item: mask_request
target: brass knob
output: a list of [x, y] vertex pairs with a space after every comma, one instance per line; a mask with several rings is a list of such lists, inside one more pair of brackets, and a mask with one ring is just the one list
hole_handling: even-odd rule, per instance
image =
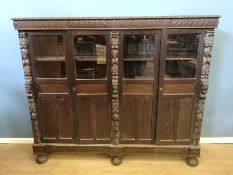
[[163, 88], [161, 87], [160, 86], [159, 91], [163, 91]]

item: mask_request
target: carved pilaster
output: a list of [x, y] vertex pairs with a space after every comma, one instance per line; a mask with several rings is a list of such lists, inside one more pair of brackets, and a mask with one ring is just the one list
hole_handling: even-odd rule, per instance
[[41, 142], [40, 137], [40, 133], [39, 128], [37, 115], [35, 101], [33, 89], [32, 78], [31, 65], [29, 52], [28, 45], [28, 37], [26, 33], [24, 32], [19, 31], [19, 39], [21, 52], [23, 65], [24, 70], [25, 82], [25, 87], [28, 100], [30, 114], [32, 122], [32, 126], [34, 141], [34, 143], [39, 143]]
[[118, 96], [119, 90], [118, 92], [119, 86], [119, 37], [118, 32], [110, 32], [110, 38], [111, 56], [111, 71], [112, 89], [112, 130], [111, 132], [112, 144], [118, 144], [119, 142], [120, 133], [119, 128], [119, 94]]
[[193, 145], [198, 145], [199, 143], [201, 131], [203, 117], [205, 101], [208, 88], [208, 77], [210, 65], [212, 48], [214, 35], [214, 31], [212, 28], [211, 30], [207, 30], [204, 39], [204, 52], [202, 65], [201, 80], [201, 84], [200, 95], [198, 100], [196, 116], [195, 121], [194, 131], [193, 138]]

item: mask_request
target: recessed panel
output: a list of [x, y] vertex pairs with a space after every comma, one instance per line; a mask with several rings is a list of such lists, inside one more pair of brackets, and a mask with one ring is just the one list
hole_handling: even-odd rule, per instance
[[78, 94], [88, 94], [92, 93], [90, 94], [99, 93], [107, 93], [107, 87], [106, 83], [87, 83], [89, 84], [85, 83], [86, 84], [77, 83], [77, 86], [76, 84]]
[[180, 83], [175, 82], [173, 83], [166, 83], [166, 80], [164, 83], [163, 93], [166, 94], [193, 94], [194, 96], [195, 88], [194, 90], [195, 84], [195, 82], [185, 83], [180, 82]]
[[41, 93], [68, 93], [68, 88], [66, 83], [38, 83], [38, 92]]
[[139, 84], [131, 83], [124, 83], [123, 86], [123, 92], [125, 93], [140, 94], [142, 95], [145, 94], [143, 95], [148, 94], [153, 94], [153, 85], [152, 83], [148, 83], [142, 84], [144, 83]]

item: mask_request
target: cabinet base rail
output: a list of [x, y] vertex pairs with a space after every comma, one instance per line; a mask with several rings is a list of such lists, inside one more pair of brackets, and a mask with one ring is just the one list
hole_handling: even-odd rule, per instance
[[[58, 144], [43, 143], [39, 144], [33, 144], [33, 151], [36, 156], [37, 154], [36, 161], [37, 163], [41, 164], [47, 161], [48, 157], [48, 154], [52, 152], [83, 152], [98, 153], [107, 154], [111, 157], [111, 161], [113, 165], [120, 165], [121, 163], [121, 158], [124, 154], [145, 153], [151, 153], [160, 154], [158, 153], [176, 154], [186, 156], [186, 162], [189, 166], [193, 167], [198, 165], [198, 162], [197, 157], [200, 157], [200, 146], [198, 145], [175, 145], [167, 146], [148, 144], [120, 144], [116, 145], [108, 144]], [[42, 161], [37, 161], [40, 160]]]

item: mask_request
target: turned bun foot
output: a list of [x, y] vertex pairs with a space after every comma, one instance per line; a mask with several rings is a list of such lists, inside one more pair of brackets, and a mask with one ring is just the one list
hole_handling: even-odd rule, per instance
[[186, 159], [186, 163], [191, 167], [196, 167], [198, 164], [198, 159], [195, 157], [189, 157]]
[[39, 164], [41, 164], [45, 163], [48, 159], [48, 158], [47, 154], [43, 153], [38, 153], [40, 154], [37, 154], [36, 158], [36, 162]]
[[111, 163], [115, 166], [117, 166], [121, 164], [121, 158], [119, 157], [112, 157], [111, 159]]

